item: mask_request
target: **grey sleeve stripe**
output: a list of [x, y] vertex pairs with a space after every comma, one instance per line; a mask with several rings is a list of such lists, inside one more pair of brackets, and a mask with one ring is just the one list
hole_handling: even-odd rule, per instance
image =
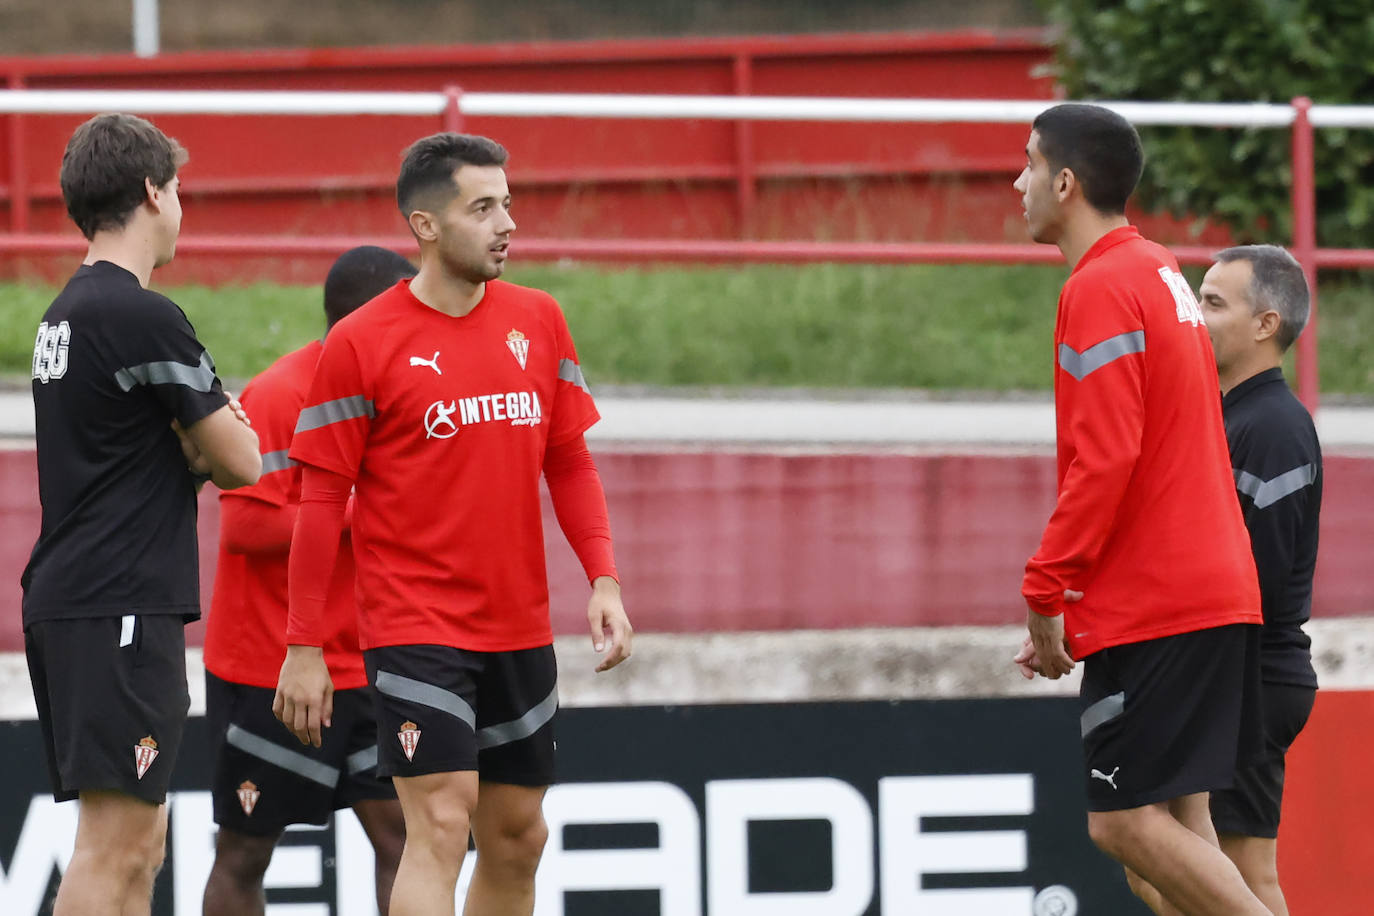
[[1237, 490], [1242, 493], [1251, 497], [1257, 509], [1263, 509], [1302, 489], [1315, 483], [1317, 472], [1314, 464], [1309, 463], [1283, 473], [1267, 481], [1262, 480], [1256, 476], [1240, 469], [1234, 469]]
[[386, 671], [378, 671], [375, 686], [378, 692], [391, 697], [420, 704], [449, 714], [462, 721], [475, 730], [476, 714], [472, 707], [459, 695], [430, 684]]
[[558, 697], [556, 687], [545, 699], [528, 711], [519, 719], [481, 728], [477, 733], [477, 741], [479, 750], [511, 743], [527, 738], [551, 721], [558, 707]]
[[316, 783], [331, 789], [336, 786], [340, 775], [339, 770], [296, 751], [285, 748], [231, 723], [226, 734], [227, 743], [250, 755]]
[[1065, 344], [1059, 344], [1059, 362], [1061, 367], [1076, 379], [1081, 381], [1093, 372], [1124, 356], [1134, 353], [1144, 352], [1146, 348], [1144, 330], [1139, 330], [1120, 334], [1106, 339], [1086, 349], [1081, 354]]
[[262, 454], [262, 474], [288, 469], [297, 463], [288, 457], [288, 450], [279, 450]]
[[346, 760], [347, 769], [350, 776], [369, 771], [375, 771], [378, 760], [378, 747], [376, 744], [349, 755]]
[[128, 392], [138, 385], [178, 384], [202, 392], [210, 392], [215, 378], [215, 367], [207, 351], [202, 350], [197, 367], [173, 361], [150, 362], [120, 369], [115, 374], [115, 379], [121, 390]]
[[324, 402], [304, 409], [300, 413], [294, 433], [299, 433], [316, 429], [334, 423], [362, 417], [372, 418], [375, 414], [374, 403], [360, 395], [356, 395]]
[[1080, 720], [1081, 737], [1085, 737], [1094, 730], [1121, 715], [1124, 711], [1125, 693], [1119, 692], [1099, 700], [1088, 707], [1082, 714]]
[[591, 394], [579, 364], [571, 359], [564, 358], [559, 361], [558, 379], [569, 382]]

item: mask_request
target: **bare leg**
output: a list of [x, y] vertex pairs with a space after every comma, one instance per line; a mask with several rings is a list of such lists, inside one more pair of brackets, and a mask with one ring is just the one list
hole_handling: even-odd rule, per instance
[[[1217, 836], [1211, 820], [1208, 793], [1198, 793], [1171, 800], [1161, 806], [1175, 819], [1213, 846], [1217, 846]], [[1156, 916], [1182, 916], [1181, 912], [1167, 901], [1156, 888], [1127, 866], [1125, 870], [1127, 880], [1132, 892], [1146, 904]]]
[[154, 884], [165, 857], [168, 814], [166, 805], [158, 806], [158, 823], [156, 833], [147, 838], [145, 867], [136, 873], [128, 895], [125, 900], [122, 916], [150, 916]]
[[1219, 835], [1221, 849], [1238, 868], [1250, 889], [1269, 909], [1275, 916], [1288, 916], [1289, 912], [1280, 886], [1277, 868], [1277, 839], [1244, 836], [1239, 834], [1224, 833]]
[[394, 781], [404, 814], [406, 839], [396, 874], [390, 901], [389, 916], [454, 916], [457, 880], [468, 845], [470, 820], [478, 800], [478, 777], [474, 770], [409, 777], [396, 777]]
[[150, 912], [152, 883], [163, 859], [166, 839], [166, 808], [118, 791], [81, 792], [78, 826], [73, 856], [60, 884], [53, 910], [54, 916], [137, 916]]
[[1156, 916], [1170, 916], [1177, 911], [1166, 903], [1157, 889], [1142, 877], [1128, 867], [1123, 867], [1129, 888]]
[[281, 835], [280, 830], [269, 836], [253, 836], [221, 827], [216, 836], [216, 856], [207, 882], [203, 900], [203, 916], [264, 916], [266, 904], [263, 879]]
[[[1179, 913], [1207, 916], [1270, 916], [1269, 911], [1247, 888], [1239, 872], [1217, 847], [1180, 822], [1168, 805], [1151, 805], [1143, 807], [1110, 812], [1089, 812], [1089, 831], [1095, 844], [1158, 890], [1166, 904], [1176, 908]], [[1190, 813], [1186, 803], [1179, 812], [1186, 816]]]
[[387, 916], [389, 904], [398, 866], [406, 842], [406, 833], [403, 812], [398, 801], [382, 799], [360, 801], [353, 805], [353, 809], [370, 841], [375, 853], [375, 876], [378, 911], [383, 916]]
[[478, 853], [477, 861], [463, 916], [531, 916], [534, 906], [535, 874], [548, 834], [548, 829], [542, 814], [542, 803], [547, 787], [530, 787], [482, 781], [479, 802], [473, 821], [473, 830]]

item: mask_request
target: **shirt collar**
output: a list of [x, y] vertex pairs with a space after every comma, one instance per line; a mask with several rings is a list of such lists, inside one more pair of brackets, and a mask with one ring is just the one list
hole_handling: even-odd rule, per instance
[[1238, 402], [1255, 390], [1267, 384], [1274, 383], [1286, 384], [1281, 368], [1275, 367], [1263, 371], [1245, 380], [1231, 389], [1222, 399], [1223, 407], [1230, 406]]
[[1143, 238], [1138, 229], [1132, 225], [1127, 225], [1110, 231], [1098, 239], [1088, 250], [1074, 267], [1073, 273], [1077, 272], [1091, 261], [1102, 255], [1110, 249], [1122, 243]]

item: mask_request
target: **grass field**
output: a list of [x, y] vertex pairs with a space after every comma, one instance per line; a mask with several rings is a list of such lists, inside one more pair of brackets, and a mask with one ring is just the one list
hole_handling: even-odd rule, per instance
[[[626, 269], [530, 266], [511, 270], [509, 280], [550, 290], [566, 310], [590, 382], [660, 386], [776, 386], [822, 388], [909, 388], [1005, 391], [1049, 389], [1051, 381], [1051, 343], [1057, 291], [1066, 274], [1064, 268], [962, 265], [866, 266], [820, 264], [802, 267], [775, 267]], [[185, 287], [163, 290], [184, 307], [226, 379], [244, 380], [278, 357], [321, 333], [320, 288], [258, 285], [225, 288]], [[1323, 287], [1321, 302], [1321, 378], [1325, 393], [1374, 397], [1374, 282], [1347, 281]], [[15, 379], [28, 376], [34, 327], [56, 289], [28, 284], [0, 284], [0, 371]]]

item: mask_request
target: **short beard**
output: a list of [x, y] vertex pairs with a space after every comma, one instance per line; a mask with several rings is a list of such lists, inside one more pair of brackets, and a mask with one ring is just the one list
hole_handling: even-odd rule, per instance
[[504, 269], [504, 263], [497, 263], [494, 268], [484, 263], [476, 263], [458, 260], [451, 260], [441, 254], [440, 256], [445, 268], [450, 274], [474, 285], [494, 280], [500, 277]]

